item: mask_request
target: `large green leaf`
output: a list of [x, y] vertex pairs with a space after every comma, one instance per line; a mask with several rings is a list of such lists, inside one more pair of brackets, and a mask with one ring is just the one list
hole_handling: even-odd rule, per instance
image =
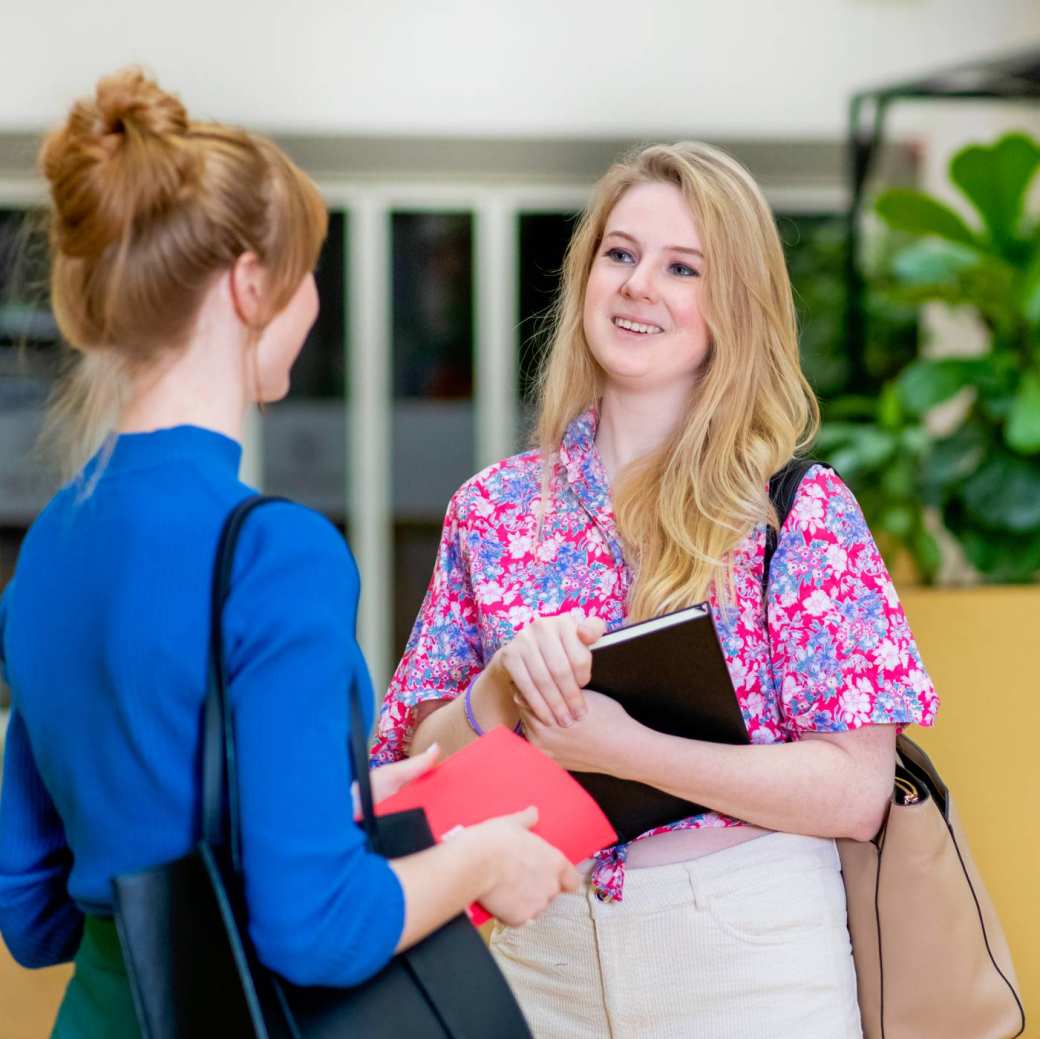
[[[995, 255], [978, 253], [978, 262], [970, 265], [946, 264], [947, 276], [926, 281], [927, 273], [937, 273], [938, 255], [911, 256], [904, 268], [891, 270], [895, 281], [888, 293], [895, 299], [913, 305], [936, 301], [950, 305], [975, 307], [990, 328], [997, 329], [1016, 322], [1020, 307], [1021, 279], [1015, 268]], [[965, 247], [935, 242], [959, 250]]]
[[1005, 437], [1008, 444], [1013, 449], [1023, 454], [1030, 454], [1040, 452], [1040, 372], [1034, 369], [1026, 372], [1012, 405], [1005, 430]]
[[976, 235], [954, 210], [925, 193], [914, 189], [902, 188], [893, 188], [882, 193], [877, 199], [875, 207], [879, 215], [892, 229], [904, 231], [920, 236], [931, 235], [976, 248], [979, 243]]
[[984, 460], [979, 468], [964, 484], [963, 499], [968, 511], [979, 525], [998, 531], [1004, 530], [1022, 534], [1029, 533], [1040, 540], [1040, 463], [1028, 461], [1004, 452], [992, 454]]
[[833, 421], [828, 419], [824, 421], [816, 436], [812, 451], [815, 456], [829, 459], [834, 451], [854, 443], [858, 437], [865, 424], [864, 422]]
[[950, 177], [980, 213], [995, 245], [1003, 252], [1016, 241], [1026, 192], [1030, 183], [1040, 166], [1040, 147], [1026, 134], [1012, 133], [1001, 138], [991, 146], [970, 145], [956, 154], [950, 164]]
[[978, 404], [981, 414], [995, 424], [1003, 426], [1008, 419], [1021, 381], [1021, 360], [1015, 348], [1007, 349], [995, 336], [993, 352], [978, 360], [988, 362], [978, 372], [973, 381], [978, 391]]
[[931, 503], [936, 504], [946, 500], [952, 488], [960, 484], [976, 471], [984, 458], [989, 445], [989, 438], [984, 428], [973, 423], [964, 425], [950, 436], [934, 443], [925, 460], [923, 476], [925, 498]]
[[951, 281], [980, 263], [981, 255], [978, 250], [960, 243], [942, 239], [928, 238], [914, 243], [897, 252], [891, 261], [891, 268], [895, 276], [905, 285], [931, 285]]
[[872, 472], [888, 462], [898, 447], [895, 437], [868, 424], [855, 427], [855, 433], [839, 445], [824, 453], [826, 458], [838, 471], [852, 479], [860, 475]]
[[958, 358], [946, 358], [935, 360], [922, 359], [907, 367], [897, 381], [901, 402], [909, 413], [916, 416], [921, 416], [938, 404], [949, 399], [971, 382], [973, 367], [969, 360]]

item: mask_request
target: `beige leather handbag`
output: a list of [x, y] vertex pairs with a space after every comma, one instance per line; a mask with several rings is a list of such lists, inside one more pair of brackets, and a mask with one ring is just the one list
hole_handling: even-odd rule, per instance
[[902, 734], [897, 743], [898, 757], [893, 800], [885, 823], [873, 841], [838, 840], [847, 894], [849, 926], [858, 981], [858, 993], [865, 1039], [1009, 1039], [1024, 1033], [1025, 1019], [1009, 948], [990, 899], [975, 866], [949, 792], [925, 752]]

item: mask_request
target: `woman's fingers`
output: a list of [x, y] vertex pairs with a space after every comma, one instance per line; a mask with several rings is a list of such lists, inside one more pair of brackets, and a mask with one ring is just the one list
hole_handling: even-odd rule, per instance
[[527, 669], [542, 699], [551, 713], [553, 722], [562, 726], [567, 726], [573, 722], [573, 718], [550, 670], [545, 655], [548, 648], [537, 644], [536, 650], [525, 658]]
[[577, 625], [577, 632], [582, 642], [586, 645], [591, 645], [604, 635], [606, 628], [606, 624], [600, 617], [594, 616], [583, 616], [579, 621]]
[[552, 713], [542, 697], [530, 674], [525, 661], [521, 656], [517, 655], [503, 659], [503, 665], [510, 679], [522, 697], [526, 707], [543, 724], [550, 725], [555, 723]]
[[569, 712], [574, 719], [583, 718], [587, 710], [581, 687], [587, 683], [591, 669], [591, 656], [587, 648], [581, 643], [573, 623], [563, 622], [552, 631], [552, 640], [547, 642], [544, 655], [557, 687], [565, 702]]
[[[377, 803], [398, 792], [403, 786], [427, 772], [437, 763], [439, 748], [435, 741], [431, 746], [418, 755], [372, 769], [370, 773], [370, 780], [374, 801]], [[355, 808], [355, 819], [360, 814], [356, 783], [352, 786]]]
[[579, 610], [571, 613], [549, 618], [539, 618], [517, 635], [501, 659], [502, 665], [523, 697], [529, 709], [542, 724], [567, 726], [586, 715], [587, 709], [582, 688], [589, 681], [591, 674], [591, 654], [587, 646], [601, 635], [606, 625], [598, 618], [586, 616]]
[[571, 718], [576, 720], [584, 715], [585, 707], [570, 648], [568, 643], [574, 639], [574, 625], [566, 618], [561, 618], [561, 622], [542, 632], [539, 641], [542, 656], [557, 692], [561, 697]]
[[387, 765], [373, 772], [373, 776], [390, 769], [394, 769], [393, 773], [388, 775], [388, 782], [381, 794], [385, 797], [395, 793], [408, 783], [429, 771], [437, 762], [439, 754], [439, 745], [435, 742], [422, 752], [412, 757], [403, 759], [395, 765]]
[[581, 639], [578, 628], [566, 628], [562, 634], [562, 644], [567, 654], [572, 673], [578, 690], [577, 695], [580, 699], [580, 713], [575, 712], [577, 717], [583, 717], [587, 709], [581, 689], [588, 684], [591, 677], [592, 656], [588, 646]]
[[569, 861], [565, 861], [560, 881], [562, 890], [572, 893], [576, 892], [580, 889], [582, 880], [581, 876]]

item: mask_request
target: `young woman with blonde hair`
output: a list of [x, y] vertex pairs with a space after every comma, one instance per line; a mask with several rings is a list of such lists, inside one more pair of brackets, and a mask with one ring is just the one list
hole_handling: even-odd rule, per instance
[[[185, 856], [200, 837], [202, 708], [207, 688], [210, 576], [223, 519], [253, 491], [238, 480], [243, 419], [249, 404], [279, 400], [319, 307], [312, 273], [326, 229], [326, 210], [315, 185], [269, 140], [230, 126], [189, 120], [181, 101], [135, 70], [104, 78], [44, 143], [40, 163], [50, 188], [51, 296], [59, 327], [80, 356], [54, 412], [73, 475], [32, 526], [0, 605], [0, 662], [12, 691], [0, 812], [0, 931], [16, 960], [31, 968], [76, 959], [54, 1034], [65, 1039], [140, 1035], [112, 915], [111, 879]], [[288, 502], [262, 508], [244, 527], [223, 619], [237, 754], [242, 859], [250, 933], [262, 962], [300, 985], [356, 985], [478, 898], [516, 925], [532, 918], [563, 887], [579, 880], [561, 854], [530, 832], [535, 812], [491, 820], [436, 848], [390, 862], [370, 851], [353, 815], [347, 754], [348, 686], [354, 683], [369, 704], [370, 680], [354, 636], [358, 573], [339, 533], [322, 516]], [[433, 750], [374, 784], [379, 798], [431, 766]]]
[[[491, 944], [540, 1039], [588, 1036], [840, 1039], [861, 1034], [835, 837], [873, 837], [891, 796], [896, 726], [933, 721], [936, 700], [887, 572], [855, 501], [838, 476], [821, 466], [808, 470], [780, 533], [764, 595], [766, 530], [778, 522], [768, 494], [768, 480], [813, 439], [818, 409], [800, 369], [791, 289], [771, 211], [748, 172], [726, 154], [701, 143], [647, 147], [611, 168], [599, 183], [567, 251], [553, 343], [543, 372], [536, 449], [490, 466], [452, 497], [429, 591], [381, 712], [377, 762], [422, 752], [434, 739], [449, 753], [495, 724], [522, 725], [527, 737], [567, 768], [627, 777], [712, 808], [595, 856], [582, 892], [560, 898], [531, 926], [513, 934], [496, 929]], [[703, 601], [709, 602], [752, 745], [734, 747], [663, 735], [637, 724], [612, 700], [588, 688], [591, 646], [604, 630]]]

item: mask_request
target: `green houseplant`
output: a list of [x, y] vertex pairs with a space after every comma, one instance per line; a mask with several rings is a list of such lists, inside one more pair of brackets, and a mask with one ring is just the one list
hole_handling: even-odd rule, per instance
[[[1040, 929], [1032, 898], [1038, 839], [1033, 833], [1020, 854], [1008, 855], [1006, 834], [1029, 809], [1027, 792], [1035, 785], [1036, 767], [1029, 741], [1040, 723], [1040, 699], [1034, 695], [1040, 652], [1034, 629], [1040, 612], [1040, 447], [1037, 441], [1037, 372], [1040, 350], [1040, 219], [1028, 200], [1040, 163], [1038, 143], [1016, 134], [988, 146], [965, 148], [950, 164], [951, 181], [971, 205], [967, 218], [922, 192], [886, 191], [876, 202], [884, 233], [869, 244], [882, 247], [884, 263], [866, 271], [871, 297], [915, 305], [936, 299], [978, 315], [986, 330], [984, 348], [974, 356], [905, 359], [877, 380], [823, 399], [824, 424], [815, 451], [834, 463], [856, 492], [894, 572], [901, 570], [903, 551], [914, 559], [918, 578], [929, 584], [939, 573], [940, 553], [932, 534], [942, 524], [986, 583], [974, 588], [920, 587], [905, 579], [898, 590], [921, 654], [943, 700], [937, 726], [913, 734], [942, 767], [970, 832], [976, 860], [1005, 921], [1028, 1015], [1036, 1015], [1040, 986]], [[884, 341], [871, 316], [868, 325], [872, 348]], [[961, 344], [948, 340], [934, 345], [955, 351]], [[931, 408], [949, 402], [937, 416]], [[1009, 706], [1016, 722], [1005, 722]]]
[[[1028, 207], [1029, 190], [1040, 168], [1040, 142], [1014, 132], [989, 145], [972, 145], [959, 151], [950, 162], [950, 179], [976, 212], [971, 222], [940, 200], [921, 191], [896, 187], [878, 197], [875, 209], [886, 226], [909, 242], [894, 251], [876, 288], [906, 303], [941, 302], [975, 312], [987, 330], [986, 351], [974, 357], [917, 358], [884, 386], [872, 406], [869, 421], [843, 421], [840, 412], [822, 430], [817, 449], [845, 474], [862, 498], [865, 510], [883, 535], [910, 551], [922, 578], [930, 582], [939, 567], [939, 550], [927, 527], [922, 504], [936, 509], [944, 527], [959, 543], [968, 561], [986, 579], [997, 582], [1029, 582], [1040, 573], [1040, 217]], [[926, 434], [925, 417], [932, 408], [959, 395], [961, 407], [951, 429], [938, 438]]]

